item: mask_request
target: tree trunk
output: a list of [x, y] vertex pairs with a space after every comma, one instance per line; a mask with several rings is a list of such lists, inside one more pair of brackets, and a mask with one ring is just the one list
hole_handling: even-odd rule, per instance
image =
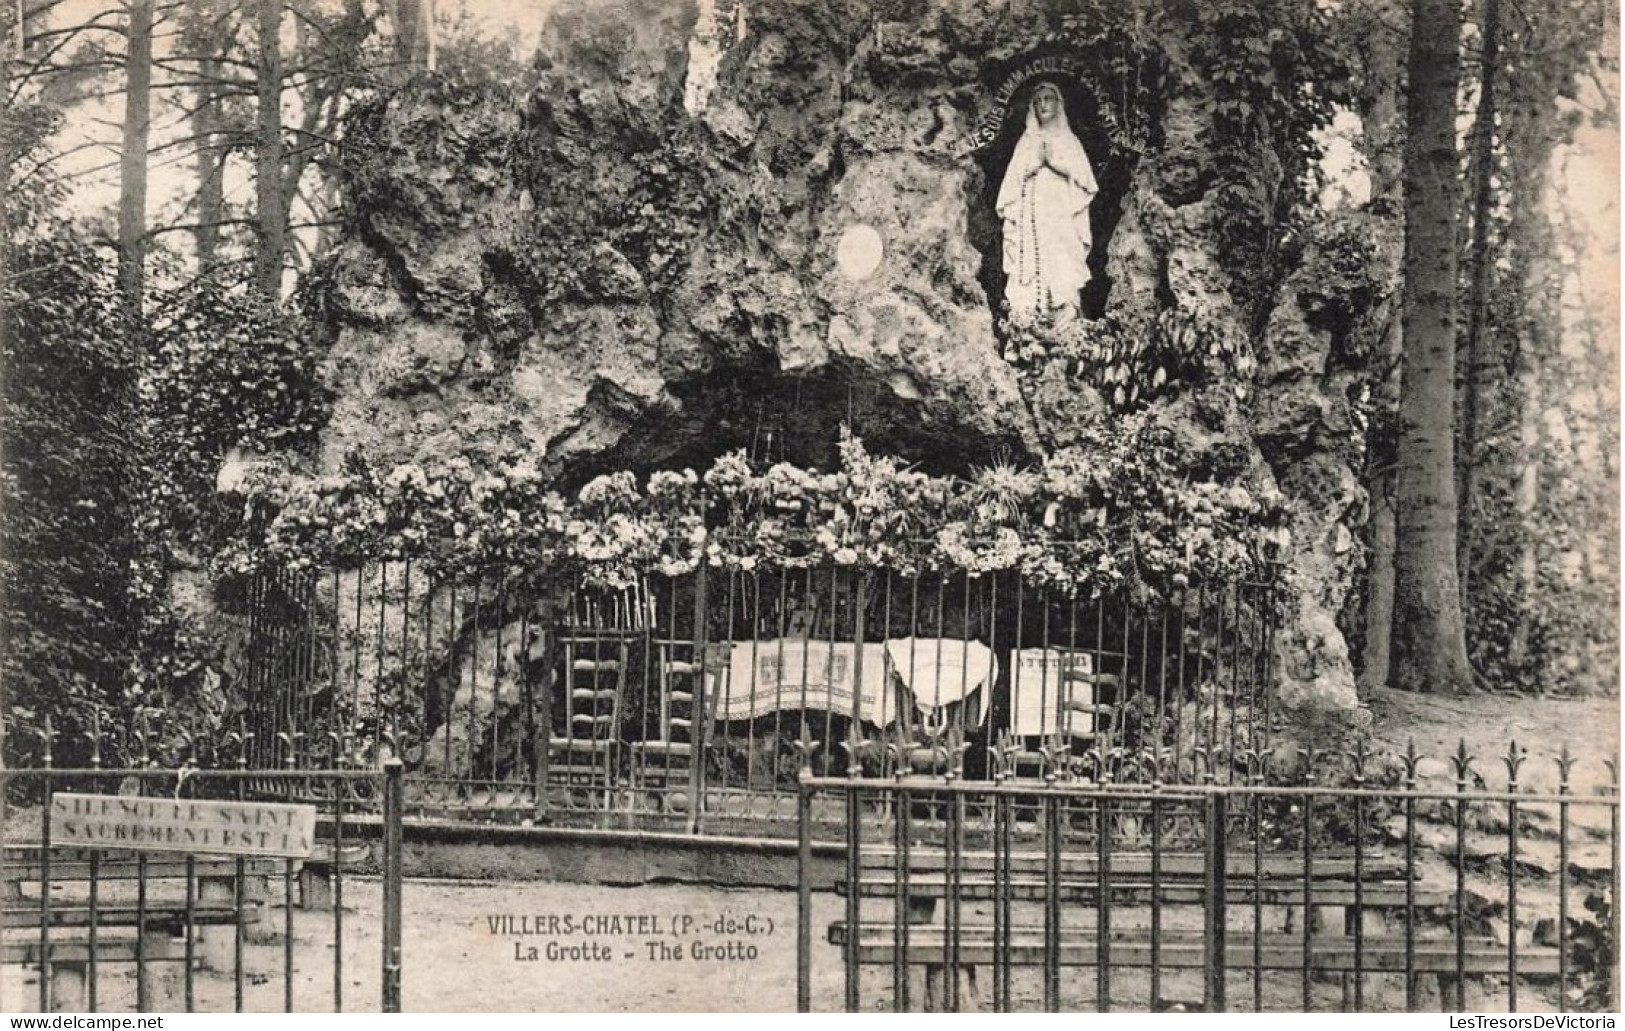
[[212, 57], [200, 60], [201, 82], [198, 88], [193, 123], [194, 130], [199, 139], [196, 162], [199, 183], [197, 197], [197, 228], [194, 233], [198, 272], [206, 276], [217, 263], [221, 234], [220, 229], [224, 211], [223, 175], [226, 154], [219, 141], [220, 119], [217, 90], [213, 83], [222, 73], [221, 63]]
[[1491, 276], [1490, 237], [1496, 115], [1495, 81], [1499, 64], [1499, 0], [1484, 0], [1481, 25], [1482, 45], [1479, 99], [1474, 121], [1472, 170], [1473, 180], [1471, 267], [1467, 341], [1467, 374], [1463, 392], [1462, 423], [1457, 459], [1459, 465], [1458, 574], [1464, 606], [1473, 576], [1480, 418], [1485, 396], [1490, 393], [1495, 370], [1491, 349], [1486, 340]]
[[256, 190], [258, 241], [254, 264], [256, 289], [273, 305], [280, 299], [286, 231], [286, 210], [283, 202], [281, 96], [283, 72], [279, 35], [282, 17], [282, 0], [259, 0], [258, 19]]
[[141, 316], [146, 245], [146, 217], [153, 11], [152, 0], [130, 0], [128, 9], [125, 112], [120, 163], [119, 247], [118, 280], [121, 300], [126, 317], [133, 323]]
[[[1370, 501], [1369, 556], [1359, 686], [1362, 696], [1389, 681], [1394, 596], [1395, 480], [1395, 443], [1402, 346], [1401, 313], [1397, 303], [1388, 311], [1381, 341], [1373, 356], [1375, 368], [1366, 450], [1365, 483]], [[1388, 4], [1373, 9], [1365, 35], [1366, 89], [1362, 97], [1362, 129], [1371, 180], [1370, 209], [1373, 215], [1391, 222], [1397, 240], [1403, 201], [1402, 141], [1404, 116], [1401, 107], [1403, 37], [1389, 26], [1390, 19], [1403, 25], [1403, 12]], [[1396, 277], [1401, 273], [1396, 246], [1383, 249], [1384, 269]]]
[[434, 0], [392, 0], [390, 8], [394, 31], [396, 57], [401, 69], [402, 78], [409, 77], [420, 69], [435, 70], [435, 42], [433, 28]]
[[1409, 54], [1405, 185], [1404, 370], [1400, 394], [1395, 553], [1395, 596], [1390, 683], [1400, 689], [1428, 692], [1464, 691], [1471, 687], [1456, 563], [1457, 505], [1454, 460], [1458, 168], [1455, 141], [1456, 93], [1459, 76], [1460, 10], [1455, 0], [1415, 0]]

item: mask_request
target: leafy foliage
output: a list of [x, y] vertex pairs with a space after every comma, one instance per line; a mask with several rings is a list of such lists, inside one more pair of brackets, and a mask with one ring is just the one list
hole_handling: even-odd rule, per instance
[[233, 524], [216, 493], [216, 475], [233, 448], [247, 455], [279, 455], [285, 460], [311, 448], [327, 415], [327, 400], [317, 381], [319, 346], [298, 316], [272, 308], [255, 295], [205, 280], [156, 299], [151, 314], [151, 340], [141, 368], [137, 392], [147, 417], [142, 422], [142, 481], [134, 501], [134, 526], [140, 542], [129, 587], [137, 629], [124, 706], [132, 714], [206, 706], [209, 645], [202, 631], [172, 605], [169, 590], [173, 570], [214, 554]]
[[150, 414], [148, 467], [152, 474], [142, 535], [150, 540], [167, 537], [182, 547], [212, 544], [215, 478], [223, 458], [234, 447], [252, 453], [294, 453], [311, 448], [327, 416], [327, 399], [316, 379], [320, 352], [312, 331], [295, 316], [272, 308], [256, 297], [206, 280], [156, 299], [151, 315], [153, 343], [139, 383], [140, 400]]
[[[13, 248], [9, 257], [16, 271], [0, 286], [0, 337], [7, 384], [0, 406], [0, 497], [0, 588], [5, 593], [0, 615], [0, 678], [7, 690], [2, 713], [9, 742], [17, 741], [12, 728], [37, 725], [49, 715], [66, 741], [77, 741], [92, 709], [115, 699], [127, 660], [130, 634], [125, 585], [133, 545], [128, 506], [131, 472], [130, 395], [135, 365], [110, 278], [94, 250], [65, 225], [47, 225], [50, 231]], [[10, 762], [28, 758], [20, 743], [8, 746]]]
[[1070, 379], [1093, 386], [1118, 409], [1138, 408], [1158, 397], [1170, 395], [1181, 387], [1217, 381], [1246, 382], [1255, 365], [1250, 342], [1226, 320], [1201, 317], [1179, 307], [1160, 310], [1149, 334], [1141, 335], [1128, 330], [1111, 314], [1099, 320], [1076, 319], [1055, 326], [1041, 323], [1008, 326], [1005, 356], [1026, 373], [1035, 373], [1057, 361]]

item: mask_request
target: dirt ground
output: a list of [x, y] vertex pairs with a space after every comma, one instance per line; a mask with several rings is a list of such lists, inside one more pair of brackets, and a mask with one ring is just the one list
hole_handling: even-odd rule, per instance
[[[796, 1004], [796, 894], [782, 891], [739, 891], [694, 885], [654, 885], [620, 888], [538, 882], [502, 883], [408, 880], [403, 888], [403, 998], [408, 1012], [569, 1011], [794, 1011]], [[345, 1011], [377, 1010], [381, 1001], [381, 890], [377, 878], [346, 878], [338, 979]], [[293, 1009], [324, 1012], [335, 1008], [335, 912], [294, 909]], [[244, 1010], [273, 1013], [284, 1009], [283, 909], [275, 889], [266, 921], [269, 941], [249, 944], [245, 954]], [[213, 969], [194, 974], [194, 1004], [199, 1011], [230, 1011], [235, 1003], [228, 942]], [[0, 1010], [38, 1009], [38, 972], [8, 965], [0, 969]], [[841, 983], [837, 949], [818, 941], [815, 1009], [840, 1009]], [[123, 964], [100, 971], [98, 1008], [116, 1011], [135, 1007], [134, 974]], [[814, 928], [840, 918], [841, 900], [822, 893], [815, 897]], [[176, 964], [167, 964], [160, 975], [175, 1010], [185, 1004]]]
[[[740, 891], [692, 885], [656, 885], [618, 888], [547, 883], [411, 881], [405, 883], [402, 971], [404, 1007], [408, 1012], [592, 1011], [597, 1012], [790, 1012], [796, 1007], [796, 895], [785, 891]], [[294, 909], [293, 1008], [298, 1011], [333, 1011], [336, 973], [344, 1011], [375, 1011], [381, 1004], [381, 891], [376, 878], [349, 878], [342, 915], [342, 954], [335, 965], [334, 912]], [[244, 1010], [280, 1013], [285, 1001], [283, 909], [276, 899], [264, 942], [246, 946]], [[1196, 1005], [1203, 992], [1201, 971], [1165, 971], [1154, 1003], [1146, 970], [1112, 971], [1112, 1007], [1125, 1012]], [[843, 899], [817, 892], [813, 908], [812, 1008], [825, 1013], [845, 1006], [840, 951], [823, 940], [822, 929], [843, 916]], [[194, 1005], [198, 1011], [231, 1011], [234, 991], [228, 947], [217, 952], [222, 962], [194, 974]], [[1271, 972], [1259, 987], [1263, 1010], [1294, 1011], [1303, 1008], [1303, 980], [1295, 973]], [[0, 1010], [37, 1010], [37, 973], [9, 965], [0, 979]], [[135, 1009], [134, 973], [120, 965], [100, 972], [98, 1008], [105, 1012]], [[1065, 968], [1060, 991], [1063, 1009], [1094, 1010], [1097, 986], [1094, 969]], [[1368, 975], [1363, 1004], [1372, 1011], [1404, 1009], [1403, 983], [1397, 976]], [[889, 1010], [894, 991], [890, 969], [866, 969], [860, 984], [860, 1008]], [[1308, 985], [1315, 1010], [1338, 1011], [1353, 1007], [1348, 987], [1338, 977], [1321, 975]], [[1043, 996], [1039, 970], [1017, 970], [1011, 994], [1017, 1009], [1038, 1010]], [[1475, 979], [1469, 986], [1469, 1010], [1505, 1010], [1504, 984]], [[177, 965], [166, 965], [150, 975], [161, 982], [158, 1008], [180, 1010], [185, 1003]], [[961, 980], [962, 1004], [968, 1009], [988, 1009], [992, 987], [985, 970]], [[1231, 1009], [1254, 1008], [1252, 976], [1236, 972], [1227, 983]], [[1537, 985], [1521, 987], [1525, 1009], [1549, 1009], [1552, 1003]], [[1437, 984], [1423, 985], [1423, 1008], [1439, 1009]], [[915, 973], [909, 988], [916, 1005], [925, 997], [922, 976]], [[967, 905], [965, 920], [990, 919], [990, 914]]]
[[1495, 790], [1506, 784], [1507, 769], [1503, 759], [1514, 742], [1524, 754], [1525, 762], [1519, 771], [1520, 785], [1538, 790], [1557, 789], [1557, 761], [1566, 743], [1575, 762], [1571, 775], [1575, 794], [1588, 794], [1609, 782], [1608, 761], [1617, 761], [1620, 748], [1620, 705], [1617, 697], [1545, 698], [1484, 693], [1465, 696], [1426, 696], [1384, 689], [1370, 697], [1374, 748], [1402, 754], [1413, 740], [1418, 754], [1431, 758], [1419, 776], [1445, 788], [1441, 780], [1454, 777], [1448, 761], [1463, 741], [1473, 759], [1472, 768]]

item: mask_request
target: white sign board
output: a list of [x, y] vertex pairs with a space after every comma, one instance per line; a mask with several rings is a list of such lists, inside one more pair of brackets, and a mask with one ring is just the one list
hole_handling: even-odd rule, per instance
[[1011, 732], [1018, 736], [1049, 736], [1060, 728], [1059, 716], [1064, 699], [1090, 705], [1095, 702], [1094, 684], [1087, 682], [1065, 681], [1062, 675], [1065, 670], [1088, 675], [1093, 672], [1092, 656], [1088, 653], [1039, 648], [1014, 651], [1011, 674]]
[[309, 858], [315, 837], [315, 807], [311, 805], [211, 800], [184, 800], [116, 795], [98, 795], [57, 792], [51, 799], [51, 837], [52, 845], [210, 854]]

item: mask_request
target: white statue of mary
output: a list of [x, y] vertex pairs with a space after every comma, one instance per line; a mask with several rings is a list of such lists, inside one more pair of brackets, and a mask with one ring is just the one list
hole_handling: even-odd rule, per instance
[[1003, 178], [995, 205], [1002, 220], [1004, 269], [1008, 277], [1006, 297], [1013, 320], [1031, 322], [1036, 317], [1065, 317], [1077, 315], [1080, 291], [1090, 278], [1087, 261], [1092, 245], [1088, 208], [1098, 189], [1087, 154], [1069, 127], [1060, 88], [1046, 81], [1034, 90], [1023, 131]]

